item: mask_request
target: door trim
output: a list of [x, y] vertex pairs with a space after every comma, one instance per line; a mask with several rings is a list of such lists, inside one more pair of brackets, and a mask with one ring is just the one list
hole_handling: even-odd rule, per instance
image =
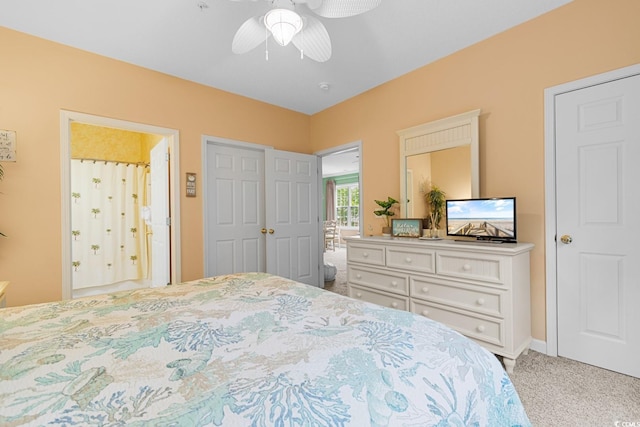
[[71, 236], [70, 180], [71, 138], [70, 126], [73, 121], [98, 126], [109, 127], [143, 133], [151, 133], [165, 136], [168, 141], [170, 156], [169, 161], [170, 175], [169, 190], [171, 223], [170, 234], [171, 284], [178, 284], [181, 280], [180, 218], [179, 130], [177, 130], [76, 112], [65, 110], [60, 110], [60, 147], [61, 179], [62, 221], [62, 297], [66, 300], [72, 297], [71, 273], [71, 241], [64, 236]]
[[544, 90], [544, 132], [545, 164], [545, 264], [546, 274], [545, 278], [546, 284], [546, 355], [553, 356], [558, 356], [557, 285], [557, 250], [555, 238], [557, 234], [556, 223], [556, 189], [555, 136], [555, 97], [565, 93], [629, 77], [640, 74], [640, 64], [634, 65], [548, 88]]

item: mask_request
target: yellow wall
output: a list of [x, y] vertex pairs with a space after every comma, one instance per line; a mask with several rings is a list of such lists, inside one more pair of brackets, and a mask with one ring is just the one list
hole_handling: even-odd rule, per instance
[[516, 195], [518, 204], [518, 239], [536, 244], [531, 257], [532, 273], [532, 335], [538, 339], [545, 340], [544, 189], [544, 89], [567, 82], [630, 65], [640, 63], [640, 0], [575, 0], [567, 5], [385, 84], [313, 116], [311, 122], [311, 140], [313, 150], [321, 150], [334, 145], [362, 139], [364, 231], [368, 232], [370, 225], [378, 234], [382, 224], [372, 213], [375, 208], [374, 198], [399, 197], [399, 167], [396, 131], [437, 119], [480, 108], [480, 155], [481, 197]]
[[[544, 153], [543, 92], [545, 88], [640, 62], [640, 26], [635, 22], [640, 14], [639, 0], [576, 0], [568, 5], [463, 50], [310, 117], [0, 28], [0, 52], [5, 60], [0, 71], [0, 128], [18, 131], [18, 163], [5, 163], [5, 179], [0, 185], [0, 229], [11, 237], [0, 242], [0, 277], [13, 283], [8, 292], [9, 306], [58, 299], [61, 295], [59, 110], [66, 109], [181, 130], [181, 170], [200, 172], [200, 139], [202, 134], [260, 143], [291, 151], [311, 152], [362, 139], [364, 230], [380, 231], [381, 221], [373, 215], [375, 198], [399, 197], [399, 170], [397, 130], [481, 107], [480, 128], [481, 196], [517, 195], [518, 201], [519, 238], [537, 245], [532, 255], [532, 303], [533, 337], [545, 340], [544, 225]], [[203, 275], [202, 200], [182, 197], [182, 279], [193, 279]]]
[[159, 135], [140, 133], [105, 127], [90, 125], [82, 123], [75, 122], [71, 124], [71, 159], [94, 159], [116, 161], [131, 163], [150, 163], [150, 151], [163, 137]]

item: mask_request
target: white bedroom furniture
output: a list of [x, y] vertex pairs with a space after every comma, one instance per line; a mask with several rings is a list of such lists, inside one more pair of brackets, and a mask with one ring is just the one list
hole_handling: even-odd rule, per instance
[[347, 267], [348, 293], [350, 297], [385, 306], [413, 312], [443, 323], [480, 344], [493, 353], [502, 356], [507, 371], [511, 373], [520, 354], [528, 351], [531, 340], [530, 297], [530, 264], [529, 257], [534, 245], [529, 243], [507, 244], [464, 242], [449, 240], [430, 241], [411, 238], [394, 238], [373, 236], [362, 238], [347, 238]]

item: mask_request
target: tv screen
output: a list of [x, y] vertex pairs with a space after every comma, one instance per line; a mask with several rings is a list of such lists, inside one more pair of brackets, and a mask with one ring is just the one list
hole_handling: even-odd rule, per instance
[[446, 200], [446, 217], [447, 235], [455, 237], [474, 237], [478, 240], [485, 240], [497, 242], [516, 242], [517, 237], [516, 226], [516, 197], [505, 197], [503, 198], [465, 199], [455, 200]]

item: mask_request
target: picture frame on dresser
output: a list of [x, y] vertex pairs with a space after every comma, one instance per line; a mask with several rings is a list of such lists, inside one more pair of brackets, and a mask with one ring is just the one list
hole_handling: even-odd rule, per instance
[[392, 219], [392, 237], [402, 237], [419, 238], [421, 235], [423, 219], [405, 218], [401, 219]]

